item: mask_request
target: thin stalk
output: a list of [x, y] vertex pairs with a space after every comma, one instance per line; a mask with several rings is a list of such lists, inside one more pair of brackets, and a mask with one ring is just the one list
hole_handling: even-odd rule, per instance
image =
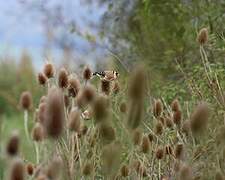
[[28, 124], [28, 112], [26, 109], [24, 112], [24, 128], [26, 136], [28, 141], [30, 140], [29, 137]]
[[39, 154], [39, 146], [37, 142], [34, 142], [35, 149], [36, 155], [36, 163], [39, 164], [39, 159], [40, 161]]

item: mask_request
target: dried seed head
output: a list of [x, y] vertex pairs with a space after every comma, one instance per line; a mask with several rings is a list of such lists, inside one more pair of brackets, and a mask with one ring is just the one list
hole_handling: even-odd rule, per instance
[[40, 123], [36, 123], [32, 131], [32, 136], [33, 140], [38, 142], [43, 140], [44, 138], [44, 128], [42, 124]]
[[155, 117], [159, 117], [161, 114], [163, 110], [163, 105], [160, 99], [156, 99], [158, 100], [155, 100], [153, 108], [153, 113]]
[[29, 162], [26, 166], [26, 170], [28, 175], [32, 176], [34, 172], [34, 166], [30, 163]]
[[154, 137], [152, 133], [149, 133], [148, 136], [150, 142], [153, 142], [154, 141]]
[[95, 120], [96, 123], [100, 122], [104, 120], [106, 120], [106, 119], [108, 115], [108, 101], [106, 97], [104, 96], [98, 96], [95, 100], [93, 104], [93, 113]]
[[42, 72], [38, 73], [38, 81], [40, 85], [45, 85], [47, 80], [46, 76], [42, 73], [40, 73]]
[[143, 153], [148, 153], [150, 150], [150, 142], [148, 136], [144, 136], [142, 140], [141, 148]]
[[182, 144], [177, 144], [174, 151], [174, 154], [177, 159], [182, 159], [184, 155], [184, 145]]
[[176, 111], [174, 112], [179, 111], [182, 110], [180, 108], [180, 104], [178, 100], [179, 99], [174, 99], [172, 103], [171, 102], [171, 107], [172, 111]]
[[120, 173], [122, 177], [126, 177], [129, 176], [129, 169], [127, 165], [123, 165], [120, 170]]
[[48, 78], [52, 78], [54, 75], [54, 69], [53, 64], [49, 63], [46, 63], [44, 67], [44, 70], [43, 71], [46, 77]]
[[58, 86], [61, 88], [67, 88], [69, 83], [68, 80], [69, 82], [68, 77], [68, 72], [65, 70], [67, 69], [61, 68], [59, 72], [58, 79]]
[[87, 103], [90, 103], [94, 100], [96, 93], [94, 86], [90, 85], [86, 85], [83, 89], [82, 93], [83, 91], [83, 96], [84, 98]]
[[146, 77], [145, 70], [143, 66], [138, 66], [140, 67], [135, 68], [135, 70], [132, 74], [131, 80], [129, 84], [130, 84], [129, 88], [128, 91], [129, 89], [129, 94], [130, 98], [134, 100], [143, 99], [144, 93], [145, 95], [146, 83]]
[[182, 118], [182, 112], [180, 111], [177, 111], [173, 112], [173, 120], [174, 124], [177, 124], [175, 125], [180, 126]]
[[87, 176], [91, 175], [94, 169], [93, 164], [89, 162], [86, 162], [84, 165], [83, 170], [82, 168], [82, 172], [84, 176]]
[[134, 145], [138, 145], [141, 143], [142, 135], [142, 131], [141, 133], [140, 129], [135, 129], [133, 132], [133, 141]]
[[164, 149], [160, 147], [158, 147], [156, 151], [156, 158], [160, 160], [163, 158], [164, 154]]
[[38, 114], [38, 122], [42, 123], [43, 124], [44, 124], [46, 115], [47, 104], [44, 102], [39, 105]]
[[69, 123], [68, 125], [70, 130], [77, 132], [81, 131], [80, 130], [81, 122], [80, 116], [81, 118], [81, 114], [79, 110], [75, 108], [73, 108], [70, 113], [69, 116]]
[[203, 102], [199, 104], [195, 109], [191, 116], [190, 125], [191, 129], [194, 134], [202, 132], [205, 128], [206, 130], [209, 114], [209, 109], [207, 104]]
[[10, 180], [25, 180], [25, 170], [23, 161], [19, 159], [14, 159], [11, 165], [11, 167], [9, 177]]
[[103, 141], [103, 143], [108, 144], [112, 142], [114, 139], [115, 141], [116, 135], [115, 137], [115, 132], [114, 128], [106, 123], [101, 123], [99, 126], [99, 134], [101, 138]]
[[83, 71], [83, 76], [84, 80], [88, 81], [91, 77], [92, 75], [91, 69], [87, 66], [86, 66]]
[[72, 77], [70, 78], [68, 84], [69, 82], [68, 90], [69, 96], [76, 97], [80, 89], [80, 82], [76, 77]]
[[120, 112], [122, 113], [126, 113], [127, 111], [127, 106], [125, 102], [122, 102], [120, 105]]
[[19, 146], [20, 140], [17, 132], [14, 132], [11, 136], [8, 142], [6, 147], [6, 151], [8, 155], [13, 156], [17, 155], [19, 150]]
[[140, 164], [136, 169], [137, 174], [142, 177], [146, 177], [147, 176], [147, 172], [146, 167], [142, 164]]
[[47, 106], [45, 114], [45, 117], [44, 126], [47, 132], [47, 134], [51, 137], [56, 138], [60, 136], [63, 130], [65, 120], [64, 107], [63, 100], [63, 96], [62, 91], [56, 88], [51, 88], [49, 91], [47, 101]]
[[63, 165], [62, 160], [58, 157], [54, 157], [53, 159], [48, 166], [46, 170], [46, 174], [49, 179], [60, 179], [59, 177], [61, 172], [62, 166]]
[[163, 126], [161, 122], [157, 122], [156, 126], [155, 127], [155, 132], [157, 135], [161, 135], [163, 132]]
[[170, 117], [167, 117], [165, 120], [166, 127], [171, 128], [173, 127], [173, 122]]
[[116, 94], [120, 91], [120, 86], [118, 82], [114, 82], [113, 84], [112, 91], [115, 95]]
[[30, 92], [28, 91], [26, 91], [22, 93], [20, 97], [20, 105], [23, 110], [30, 110], [32, 107], [32, 96]]
[[199, 31], [197, 39], [200, 45], [203, 45], [207, 43], [208, 39], [208, 32], [207, 28], [203, 28]]
[[180, 170], [180, 178], [178, 179], [183, 180], [192, 180], [193, 178], [193, 176], [192, 171], [190, 167], [186, 165], [182, 165], [182, 166]]
[[104, 94], [109, 95], [110, 93], [111, 86], [111, 82], [110, 81], [102, 80], [101, 81], [101, 90]]

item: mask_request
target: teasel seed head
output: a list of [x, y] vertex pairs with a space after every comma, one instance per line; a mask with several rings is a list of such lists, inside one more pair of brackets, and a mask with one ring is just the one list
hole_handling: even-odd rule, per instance
[[8, 141], [7, 145], [6, 146], [6, 151], [9, 156], [14, 156], [18, 154], [20, 141], [19, 137], [17, 132], [13, 132], [9, 140]]
[[163, 132], [163, 127], [162, 123], [158, 121], [156, 124], [155, 128], [155, 132], [157, 135], [161, 135]]
[[49, 90], [48, 94], [46, 111], [45, 112], [45, 117], [44, 126], [48, 135], [53, 138], [56, 138], [60, 136], [63, 131], [65, 121], [65, 117], [63, 99], [63, 94], [61, 90], [54, 87]]
[[203, 28], [199, 31], [197, 39], [200, 45], [203, 45], [207, 43], [208, 41], [208, 32], [207, 28]]
[[160, 147], [159, 146], [156, 150], [156, 157], [159, 161], [160, 160], [164, 157], [164, 149]]
[[128, 177], [129, 175], [129, 169], [127, 165], [123, 165], [120, 170], [120, 173], [122, 177]]
[[105, 121], [108, 116], [108, 112], [109, 114], [108, 109], [108, 99], [104, 96], [101, 95], [99, 96], [94, 100], [93, 107], [93, 115], [96, 123], [101, 122], [102, 122], [104, 119]]
[[36, 123], [32, 131], [32, 136], [33, 140], [39, 142], [43, 140], [45, 135], [44, 128], [42, 124], [40, 123]]
[[90, 162], [86, 162], [84, 165], [83, 169], [82, 170], [82, 174], [85, 176], [90, 176], [92, 173], [94, 169], [93, 164]]
[[83, 71], [83, 76], [84, 80], [88, 81], [89, 80], [91, 79], [92, 73], [91, 68], [90, 70], [89, 66], [86, 66]]
[[78, 108], [73, 108], [70, 113], [69, 116], [69, 121], [68, 123], [69, 129], [78, 133], [80, 131], [81, 123], [81, 115], [80, 110], [76, 109]]
[[170, 117], [166, 117], [165, 121], [166, 127], [171, 128], [173, 128], [173, 122], [171, 118]]
[[175, 124], [179, 127], [181, 123], [182, 117], [182, 112], [180, 111], [174, 111], [173, 114], [173, 120], [174, 124]]
[[11, 166], [9, 175], [9, 179], [12, 180], [25, 180], [25, 169], [23, 161], [21, 159], [17, 159], [17, 158], [13, 160]]
[[127, 106], [125, 102], [122, 102], [120, 105], [120, 112], [122, 113], [126, 113], [127, 111]]
[[115, 94], [119, 93], [120, 89], [120, 87], [119, 83], [116, 81], [113, 82], [112, 92]]
[[80, 82], [77, 78], [72, 76], [72, 77], [69, 78], [68, 92], [69, 96], [74, 97], [76, 97], [80, 89]]
[[46, 84], [47, 80], [46, 76], [42, 73], [40, 73], [42, 72], [38, 73], [38, 82], [39, 84], [44, 86]]
[[45, 64], [44, 69], [43, 71], [46, 77], [48, 78], [52, 78], [54, 75], [54, 70], [55, 72], [53, 65], [53, 64], [48, 62], [48, 63]]
[[135, 129], [133, 132], [133, 141], [134, 145], [140, 145], [142, 138], [142, 133], [140, 129]]
[[61, 68], [59, 72], [58, 79], [58, 86], [61, 88], [67, 88], [69, 83], [68, 77], [68, 73], [65, 68]]
[[154, 135], [151, 133], [149, 133], [148, 136], [150, 142], [153, 142], [154, 140]]
[[103, 124], [102, 122], [99, 126], [99, 134], [101, 138], [102, 139], [104, 144], [108, 144], [115, 140], [116, 138], [115, 131], [113, 127], [108, 124], [103, 122]]
[[176, 111], [174, 112], [179, 111], [181, 110], [179, 101], [177, 100], [179, 99], [174, 99], [172, 103], [171, 102], [171, 107], [172, 111]]
[[34, 172], [34, 166], [30, 163], [29, 162], [26, 166], [26, 170], [28, 175], [32, 176]]
[[191, 116], [190, 125], [192, 132], [194, 135], [198, 133], [201, 133], [205, 128], [206, 130], [209, 114], [209, 109], [208, 105], [204, 102], [203, 102], [199, 104], [198, 105], [195, 109]]
[[20, 105], [23, 110], [30, 110], [32, 107], [32, 102], [33, 104], [32, 97], [32, 96], [30, 92], [28, 91], [26, 91], [22, 93], [20, 97]]
[[176, 159], [182, 159], [184, 155], [184, 145], [180, 143], [178, 144], [177, 144], [174, 151], [174, 156], [175, 154]]
[[181, 166], [180, 173], [180, 180], [192, 180], [193, 178], [192, 170], [191, 169], [188, 165], [184, 164]]
[[110, 81], [102, 80], [101, 81], [101, 90], [105, 95], [109, 95], [110, 94], [111, 86], [111, 82]]
[[46, 116], [47, 103], [43, 102], [39, 104], [38, 115], [38, 122], [42, 123], [43, 124], [44, 124]]
[[156, 99], [158, 100], [155, 100], [153, 108], [153, 113], [155, 117], [159, 117], [161, 114], [163, 110], [163, 105], [160, 99]]
[[148, 136], [144, 136], [142, 139], [142, 141], [141, 148], [143, 153], [148, 153], [150, 150], [150, 142]]

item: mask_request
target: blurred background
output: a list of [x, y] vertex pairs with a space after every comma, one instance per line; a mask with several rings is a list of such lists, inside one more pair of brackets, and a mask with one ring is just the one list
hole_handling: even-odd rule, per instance
[[214, 53], [210, 54], [210, 61], [214, 61], [224, 63], [224, 44], [225, 0], [219, 0], [102, 0], [7, 0], [7, 4], [5, 1], [0, 1], [0, 115], [5, 114], [9, 115], [18, 110], [18, 101], [20, 93], [25, 90], [30, 90], [37, 100], [43, 91], [38, 86], [36, 82], [36, 73], [41, 70], [46, 60], [50, 60], [54, 62], [57, 67], [63, 66], [67, 67], [70, 71], [75, 71], [87, 64], [91, 66], [94, 70], [103, 70], [110, 66], [112, 68], [117, 70], [122, 74], [127, 74], [137, 63], [144, 63], [150, 72], [152, 91], [154, 95], [163, 95], [163, 89], [167, 90], [166, 96], [170, 99], [182, 94], [182, 98], [189, 98], [183, 84], [183, 78], [177, 67], [177, 62], [187, 71], [194, 69], [194, 65], [198, 65], [199, 53], [198, 45], [196, 42], [196, 36], [199, 29], [204, 27], [208, 28], [210, 35], [210, 42], [207, 48]]

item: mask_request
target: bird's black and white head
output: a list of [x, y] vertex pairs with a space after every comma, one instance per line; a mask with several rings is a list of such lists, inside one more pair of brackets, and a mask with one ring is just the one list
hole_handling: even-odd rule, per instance
[[116, 71], [113, 71], [114, 76], [116, 79], [119, 75], [120, 74]]

